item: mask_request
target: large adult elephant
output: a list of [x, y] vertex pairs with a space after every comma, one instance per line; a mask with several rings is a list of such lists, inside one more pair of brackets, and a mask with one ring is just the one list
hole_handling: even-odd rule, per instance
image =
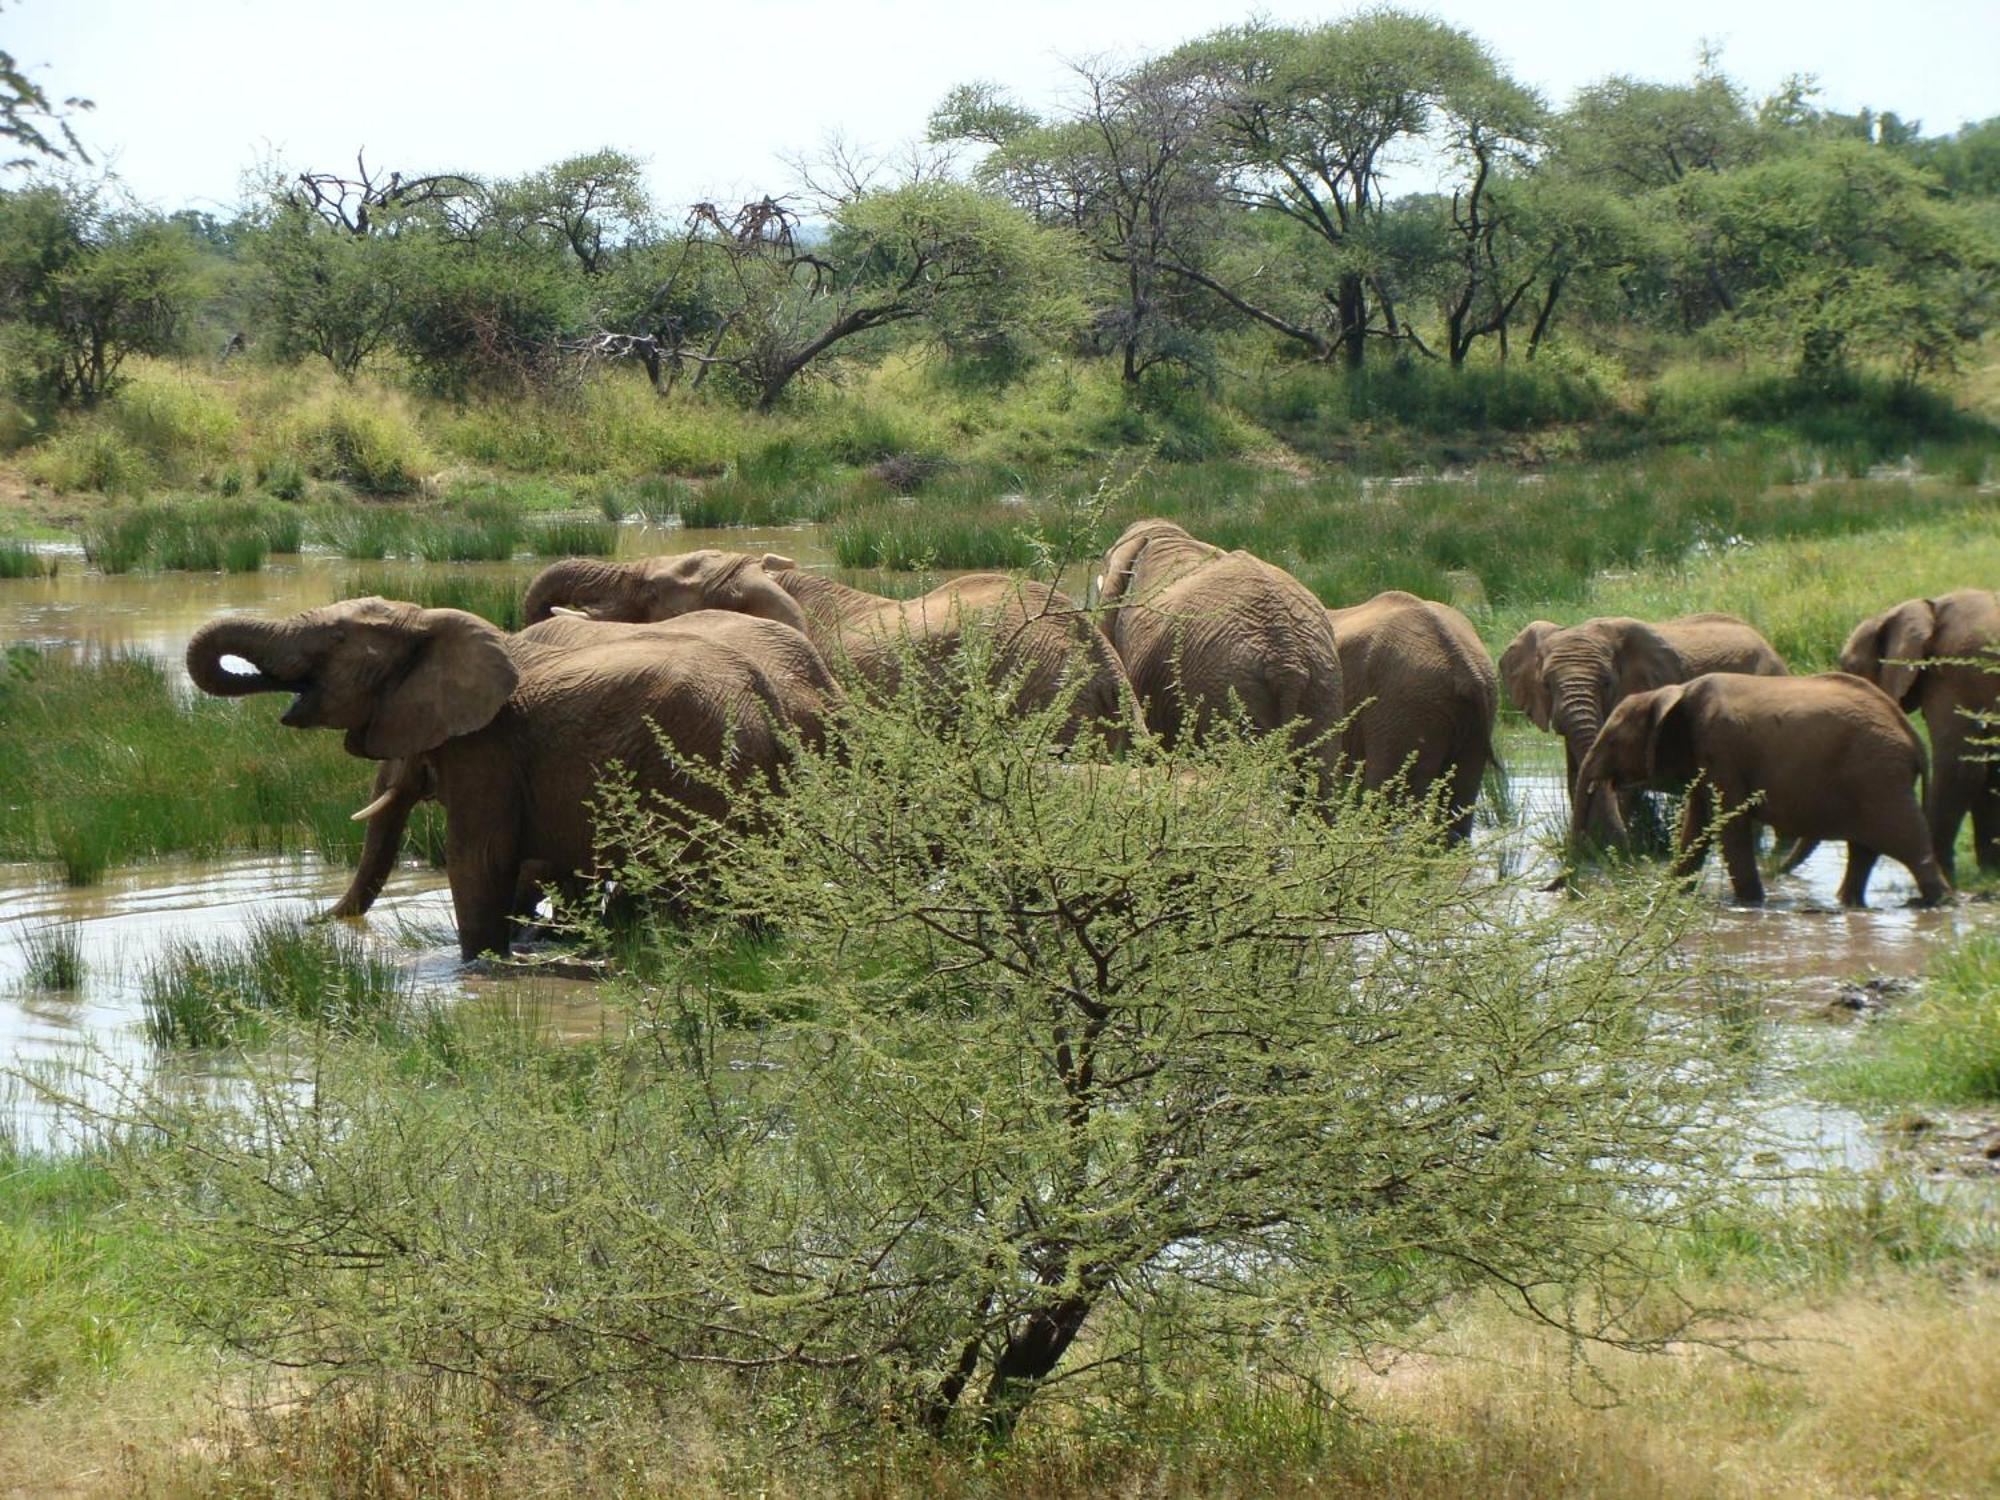
[[[619, 625], [562, 616], [522, 629], [514, 640], [560, 649], [588, 648], [624, 639], [655, 643], [664, 652], [685, 651], [691, 633], [697, 632], [722, 647], [757, 659], [779, 683], [810, 683], [824, 702], [838, 701], [838, 690], [820, 653], [794, 629], [771, 629], [768, 623], [723, 611], [711, 611], [673, 623], [679, 628]], [[367, 824], [362, 852], [348, 888], [325, 914], [329, 918], [356, 918], [369, 912], [398, 861], [409, 818], [420, 803], [437, 798], [437, 779], [431, 758], [419, 756], [380, 761], [371, 800], [352, 817]], [[544, 884], [565, 884], [566, 873], [529, 860], [523, 866], [515, 908], [516, 915], [533, 910]], [[817, 741], [822, 727], [815, 716], [793, 716], [793, 722], [803, 735]]]
[[1795, 678], [1716, 673], [1630, 695], [1613, 711], [1579, 767], [1579, 811], [1595, 790], [1655, 782], [1692, 783], [1683, 814], [1675, 874], [1692, 875], [1704, 859], [1717, 811], [1728, 817], [1719, 837], [1736, 900], [1757, 905], [1764, 897], [1755, 855], [1757, 823], [1803, 841], [1844, 840], [1849, 857], [1840, 892], [1844, 905], [1863, 906], [1869, 872], [1883, 853], [1908, 866], [1926, 904], [1936, 904], [1950, 889], [1934, 858], [1915, 790], [1925, 770], [1925, 751], [1907, 720], [1882, 690], [1845, 672]]
[[1517, 634], [1500, 658], [1499, 670], [1511, 699], [1537, 727], [1563, 736], [1566, 755], [1566, 786], [1574, 806], [1587, 815], [1572, 820], [1577, 837], [1587, 832], [1618, 848], [1628, 841], [1623, 810], [1608, 786], [1599, 786], [1593, 802], [1577, 803], [1577, 776], [1588, 750], [1613, 708], [1631, 694], [1657, 689], [1715, 671], [1775, 677], [1787, 675], [1787, 665], [1760, 633], [1737, 616], [1714, 612], [1693, 614], [1656, 624], [1625, 617], [1597, 617], [1566, 628], [1544, 619], [1532, 622]]
[[702, 550], [617, 563], [575, 558], [550, 565], [533, 580], [524, 599], [524, 620], [547, 620], [560, 607], [608, 621], [659, 621], [706, 609], [735, 611], [784, 623], [804, 633], [837, 666], [848, 664], [861, 683], [892, 692], [908, 659], [940, 664], [959, 649], [969, 624], [989, 630], [996, 644], [994, 677], [1019, 679], [1015, 704], [1024, 711], [1045, 707], [1073, 689], [1072, 722], [1098, 724], [1113, 748], [1123, 748], [1136, 721], [1121, 663], [1074, 601], [1043, 583], [995, 573], [962, 575], [915, 599], [897, 600], [856, 589], [797, 565], [781, 555]]
[[1371, 792], [1397, 786], [1410, 798], [1427, 799], [1444, 786], [1450, 836], [1455, 842], [1470, 838], [1475, 800], [1491, 756], [1499, 689], [1495, 668], [1471, 622], [1455, 608], [1399, 591], [1386, 591], [1358, 605], [1326, 611], [1335, 630], [1346, 700], [1354, 706], [1343, 734], [1343, 753], [1350, 766], [1360, 768], [1363, 788]]
[[1201, 736], [1217, 716], [1241, 710], [1259, 732], [1288, 732], [1314, 763], [1320, 797], [1332, 795], [1342, 754], [1338, 730], [1345, 708], [1341, 659], [1334, 630], [1320, 601], [1289, 573], [1245, 551], [1226, 551], [1198, 540], [1174, 522], [1150, 518], [1132, 523], [1105, 554], [1098, 583], [1102, 627], [1124, 665], [1149, 728], [1170, 745], [1183, 735]]
[[[615, 761], [665, 803], [711, 819], [727, 816], [729, 799], [712, 774], [734, 785], [777, 768], [787, 756], [786, 723], [816, 735], [837, 691], [821, 662], [817, 674], [785, 664], [817, 660], [786, 626], [752, 621], [772, 638], [756, 651], [717, 637], [709, 620], [642, 632], [598, 629], [601, 639], [537, 640], [511, 635], [469, 613], [368, 598], [337, 603], [280, 620], [221, 618], [199, 629], [186, 650], [189, 677], [205, 692], [223, 696], [282, 691], [296, 695], [280, 721], [292, 727], [341, 729], [352, 755], [403, 765], [395, 777], [408, 797], [432, 791], [445, 809], [447, 870], [464, 958], [506, 951], [525, 870], [540, 869], [559, 877], [590, 869], [594, 854], [589, 802]], [[247, 673], [226, 668], [225, 657], [247, 663]]]
[[1973, 717], [2000, 714], [2000, 594], [1983, 589], [1961, 589], [1930, 599], [1909, 599], [1858, 624], [1848, 638], [1840, 658], [1841, 669], [1875, 683], [1908, 712], [1922, 714], [1930, 740], [1933, 767], [1927, 814], [1935, 856], [1948, 878], [1954, 871], [1954, 848], [1963, 818], [1972, 814], [1976, 857], [1981, 870], [2000, 869], [2000, 767], [1988, 758], [1992, 751], [1973, 742], [1993, 736], [1992, 724]]

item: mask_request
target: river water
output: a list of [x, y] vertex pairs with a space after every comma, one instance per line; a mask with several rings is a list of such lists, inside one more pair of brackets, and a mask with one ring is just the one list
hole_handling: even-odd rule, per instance
[[[143, 1034], [139, 990], [148, 964], [172, 942], [241, 936], [257, 916], [320, 910], [344, 890], [349, 870], [313, 857], [245, 856], [207, 860], [170, 859], [114, 869], [99, 886], [68, 889], [43, 867], [0, 864], [0, 1068], [64, 1070], [87, 1044], [102, 1065], [141, 1071], [157, 1062]], [[1764, 910], [1730, 909], [1718, 859], [1710, 863], [1703, 894], [1718, 910], [1696, 941], [1738, 976], [1759, 1007], [1790, 1030], [1820, 1034], [1848, 1013], [1840, 1002], [1858, 980], [1914, 977], [1935, 953], [1992, 917], [1993, 907], [1967, 904], [1933, 912], [1911, 909], [1914, 887], [1904, 869], [1884, 860], [1873, 875], [1868, 912], [1842, 911], [1836, 897], [1845, 850], [1825, 844], [1796, 875], [1772, 878]], [[278, 616], [348, 596], [359, 586], [440, 569], [522, 585], [541, 564], [384, 564], [317, 555], [273, 559], [262, 572], [241, 575], [135, 574], [105, 576], [86, 569], [80, 554], [59, 551], [59, 570], [52, 580], [0, 580], [0, 644], [28, 644], [83, 656], [141, 652], [177, 665], [191, 632], [216, 615], [243, 610]], [[545, 1026], [580, 1035], [608, 1024], [595, 987], [586, 981], [468, 976], [458, 967], [443, 873], [408, 864], [395, 875], [364, 927], [428, 988], [532, 1006]], [[1511, 740], [1506, 750], [1515, 822], [1479, 834], [1506, 863], [1532, 876], [1548, 861], [1546, 839], [1566, 818], [1557, 744], [1538, 736]], [[621, 556], [709, 547], [784, 552], [806, 566], [830, 566], [829, 546], [819, 528], [791, 527], [704, 532], [632, 525], [620, 533]], [[1772, 1114], [1804, 1151], [1856, 1163], [1874, 1155], [1871, 1135], [1857, 1116], [1795, 1098], [1778, 1098]], [[49, 994], [23, 986], [27, 934], [57, 923], [74, 926], [88, 973], [79, 993]], [[32, 1141], [45, 1138], [48, 1114], [19, 1084], [0, 1091], [0, 1122]], [[368, 777], [357, 771], [357, 798]]]

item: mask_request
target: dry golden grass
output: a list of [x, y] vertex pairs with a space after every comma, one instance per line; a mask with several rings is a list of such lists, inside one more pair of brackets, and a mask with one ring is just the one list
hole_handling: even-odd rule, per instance
[[1432, 1352], [1374, 1370], [1346, 1370], [1352, 1418], [1324, 1428], [1282, 1403], [1235, 1412], [1212, 1433], [1191, 1427], [1167, 1446], [1141, 1439], [1089, 1441], [1043, 1428], [1005, 1456], [875, 1440], [846, 1452], [769, 1450], [727, 1421], [724, 1408], [608, 1414], [594, 1423], [557, 1427], [494, 1411], [469, 1393], [359, 1392], [341, 1401], [254, 1403], [235, 1379], [229, 1404], [194, 1398], [160, 1375], [134, 1376], [110, 1392], [0, 1416], [0, 1496], [431, 1496], [473, 1500], [570, 1495], [993, 1497], [1391, 1496], [1414, 1500], [1598, 1497], [1609, 1500], [1819, 1500], [1826, 1496], [1969, 1497], [2000, 1495], [2000, 1296], [1993, 1288], [1910, 1280], [1785, 1307], [1767, 1315], [1766, 1363], [1754, 1366], [1705, 1350], [1668, 1358], [1613, 1357], [1599, 1364], [1620, 1398], [1611, 1405], [1558, 1341], [1484, 1306], [1462, 1314]]

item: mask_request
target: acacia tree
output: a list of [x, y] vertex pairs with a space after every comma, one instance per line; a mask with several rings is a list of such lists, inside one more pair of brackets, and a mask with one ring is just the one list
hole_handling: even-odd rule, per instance
[[1199, 313], [1184, 279], [1169, 274], [1164, 265], [1171, 252], [1194, 258], [1197, 245], [1212, 237], [1221, 203], [1205, 75], [1167, 62], [1155, 62], [1121, 72], [1099, 64], [1075, 65], [1081, 98], [1064, 116], [1042, 122], [979, 84], [955, 90], [932, 116], [931, 139], [981, 142], [994, 148], [976, 166], [976, 179], [1002, 194], [1043, 223], [1075, 234], [1107, 276], [1099, 278], [1104, 298], [1093, 320], [1095, 337], [1118, 352], [1123, 380], [1136, 383], [1148, 369], [1166, 362], [1196, 362]]
[[643, 183], [643, 166], [636, 157], [608, 148], [565, 160], [516, 181], [500, 184], [489, 192], [485, 215], [488, 225], [532, 243], [549, 241], [570, 253], [585, 277], [597, 278], [609, 272], [619, 252], [644, 243], [655, 232], [655, 210]]
[[1216, 33], [1172, 54], [1176, 64], [1206, 73], [1216, 105], [1212, 118], [1231, 194], [1251, 215], [1280, 219], [1295, 231], [1294, 243], [1312, 251], [1319, 306], [1301, 311], [1274, 302], [1242, 274], [1218, 273], [1181, 254], [1169, 262], [1172, 272], [1208, 289], [1238, 311], [1309, 349], [1315, 357], [1361, 365], [1369, 337], [1406, 340], [1412, 332], [1400, 318], [1390, 284], [1369, 256], [1385, 208], [1384, 175], [1403, 153], [1433, 137], [1441, 121], [1471, 119], [1508, 87], [1492, 58], [1469, 34], [1425, 17], [1383, 8], [1306, 31], [1257, 23]]

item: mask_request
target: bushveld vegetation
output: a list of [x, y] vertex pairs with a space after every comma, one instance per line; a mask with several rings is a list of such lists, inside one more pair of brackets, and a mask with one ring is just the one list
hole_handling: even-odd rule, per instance
[[[2000, 1487], [1993, 1199], [1897, 1173], [1785, 1176], [1737, 1126], [1760, 1034], [1676, 949], [1687, 907], [1638, 877], [1552, 904], [1356, 804], [1323, 824], [1288, 805], [1281, 748], [1240, 740], [1091, 770], [981, 694], [948, 716], [915, 688], [850, 720], [838, 754], [803, 758], [783, 809], [690, 891], [627, 804], [614, 841], [623, 892], [675, 883], [681, 917], [568, 915], [617, 972], [605, 1036], [565, 1044], [476, 1000], [441, 1012], [349, 931], [272, 922], [243, 944], [169, 949], [141, 975], [152, 1038], [200, 1059], [72, 1100], [82, 1148], [50, 1158], [0, 1138], [0, 1480], [32, 1493], [1669, 1494], [1985, 1493]], [[823, 527], [834, 560], [901, 594], [942, 570], [1083, 560], [1135, 514], [1160, 514], [1291, 567], [1331, 604], [1399, 586], [1465, 606], [1495, 649], [1532, 616], [1735, 609], [1810, 670], [1880, 601], [2000, 576], [1991, 284], [2000, 259], [1993, 121], [1937, 137], [1891, 115], [1830, 113], [1797, 86], [1756, 102], [1710, 64], [1685, 85], [1610, 78], [1551, 109], [1454, 27], [1380, 10], [1307, 30], [1254, 23], [1080, 78], [1075, 98], [1037, 115], [988, 85], [951, 91], [911, 180], [848, 178], [807, 218], [785, 193], [686, 215], [649, 200], [635, 159], [607, 149], [504, 182], [437, 172], [276, 173], [229, 218], [148, 210], [71, 175], [0, 191], [0, 443], [24, 489], [0, 533], [79, 533], [93, 569], [249, 570], [306, 546], [372, 564], [353, 586], [520, 623], [517, 585], [452, 563], [609, 551], [617, 522]], [[11, 652], [0, 669], [0, 858], [48, 861], [72, 882], [151, 853], [298, 848], [351, 860], [368, 768], [259, 703], [184, 698], [156, 664]], [[1994, 944], [1980, 936], [1935, 966], [1924, 998], [1812, 1079], [1872, 1108], [1986, 1103], [1995, 1095]], [[0, 53], [0, 136], [54, 148], [60, 123]], [[80, 977], [74, 932], [24, 932], [29, 984], [57, 992]], [[1443, 191], [1397, 197], [1377, 168], [1413, 147], [1442, 163]], [[47, 554], [0, 540], [0, 578], [46, 573]], [[214, 1087], [209, 1048], [242, 1060], [241, 1083]]]

